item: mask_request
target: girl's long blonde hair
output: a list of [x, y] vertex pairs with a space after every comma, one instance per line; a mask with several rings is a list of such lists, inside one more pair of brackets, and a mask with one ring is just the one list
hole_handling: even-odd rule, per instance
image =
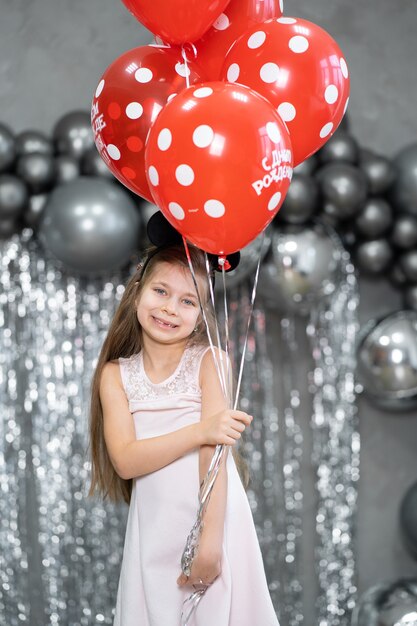
[[[136, 304], [144, 287], [150, 279], [157, 265], [162, 262], [167, 262], [189, 270], [188, 260], [183, 245], [179, 244], [159, 249], [155, 247], [148, 248], [143, 266], [138, 268], [128, 282], [101, 349], [92, 380], [91, 389], [89, 432], [89, 452], [91, 460], [91, 484], [87, 496], [92, 496], [96, 493], [115, 502], [123, 501], [129, 504], [132, 490], [132, 479], [122, 479], [115, 470], [108, 454], [104, 438], [103, 415], [99, 392], [101, 375], [105, 364], [120, 357], [129, 357], [140, 352], [142, 345], [142, 330], [137, 318]], [[204, 253], [194, 246], [188, 246], [192, 266], [197, 277], [203, 277], [207, 282], [207, 274]], [[243, 484], [246, 489], [249, 482], [249, 472], [247, 464], [233, 445], [232, 451]], [[205, 294], [200, 294], [204, 307], [211, 337], [215, 337], [215, 325], [213, 311], [208, 302], [208, 287]], [[209, 345], [205, 322], [198, 324], [197, 330], [190, 339], [189, 344]]]

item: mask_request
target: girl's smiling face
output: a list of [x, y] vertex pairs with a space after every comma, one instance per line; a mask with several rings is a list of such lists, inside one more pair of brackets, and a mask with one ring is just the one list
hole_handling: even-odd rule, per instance
[[[198, 298], [190, 271], [175, 264], [160, 262], [156, 266], [143, 288], [137, 306], [137, 318], [142, 328], [142, 332], [157, 341], [165, 343], [175, 343], [189, 337], [198, 323], [200, 316], [200, 310]], [[200, 295], [204, 301], [204, 288], [200, 281], [197, 277]]]

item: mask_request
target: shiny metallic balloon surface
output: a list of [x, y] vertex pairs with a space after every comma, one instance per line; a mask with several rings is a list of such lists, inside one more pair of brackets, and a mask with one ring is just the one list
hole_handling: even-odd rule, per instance
[[334, 291], [337, 271], [340, 261], [342, 247], [337, 238], [329, 233], [327, 228], [318, 223], [314, 225], [301, 227], [284, 225], [274, 232], [272, 238], [272, 254], [262, 268], [258, 287], [271, 309], [275, 305], [278, 310], [291, 310], [302, 315], [308, 313], [313, 305], [322, 297], [329, 295]]
[[80, 274], [90, 276], [116, 270], [125, 266], [128, 262], [131, 254], [139, 248], [140, 220], [139, 212], [134, 203], [124, 190], [105, 179], [83, 177], [56, 188], [50, 195], [43, 212], [39, 227], [39, 239], [44, 249], [48, 251], [67, 268]]
[[351, 626], [417, 626], [417, 579], [401, 579], [390, 583], [383, 583], [374, 586], [364, 593], [360, 601], [353, 612]]
[[417, 311], [400, 311], [389, 315], [378, 321], [371, 321], [364, 330], [364, 335], [358, 347], [358, 377], [365, 391], [373, 403], [380, 408], [390, 410], [407, 410], [417, 407]]

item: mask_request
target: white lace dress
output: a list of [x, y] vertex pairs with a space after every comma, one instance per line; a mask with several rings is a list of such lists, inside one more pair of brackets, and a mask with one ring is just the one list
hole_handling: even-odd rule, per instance
[[[190, 586], [179, 588], [176, 581], [181, 572], [180, 561], [188, 534], [196, 519], [199, 484], [199, 450], [197, 448], [159, 470], [134, 479], [127, 524], [122, 564], [119, 582], [114, 626], [180, 626], [181, 605], [193, 590]], [[231, 453], [227, 459], [228, 489], [221, 574], [208, 589], [188, 626], [279, 626], [269, 593], [260, 549], [248, 500]], [[202, 356], [208, 348], [199, 346], [187, 346], [176, 371], [163, 382], [154, 385], [144, 372], [142, 353], [119, 360], [122, 379], [135, 425], [137, 439], [162, 435], [200, 421], [201, 391], [199, 384], [199, 372]]]

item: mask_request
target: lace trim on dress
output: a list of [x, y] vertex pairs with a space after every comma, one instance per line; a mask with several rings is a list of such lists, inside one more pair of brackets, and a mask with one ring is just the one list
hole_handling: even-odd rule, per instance
[[122, 379], [124, 384], [127, 397], [130, 402], [156, 399], [169, 396], [189, 394], [194, 395], [201, 396], [201, 390], [199, 384], [199, 370], [202, 357], [207, 348], [204, 346], [194, 346], [186, 348], [174, 373], [164, 381], [157, 383], [152, 383], [147, 377], [144, 371], [142, 353], [139, 353], [128, 358], [119, 358], [122, 375]]

